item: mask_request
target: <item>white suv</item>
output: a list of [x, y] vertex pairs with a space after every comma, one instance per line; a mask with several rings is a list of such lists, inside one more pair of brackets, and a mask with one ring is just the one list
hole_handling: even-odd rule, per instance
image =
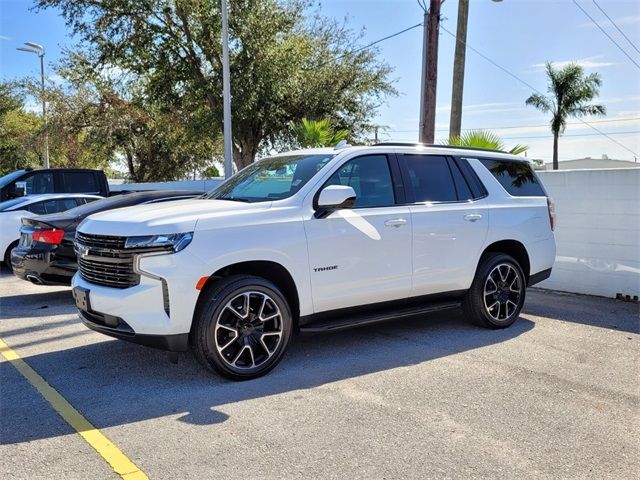
[[327, 331], [461, 306], [470, 320], [488, 328], [509, 327], [517, 318], [525, 298], [525, 288], [549, 277], [554, 260], [553, 208], [539, 180], [526, 160], [508, 154], [485, 150], [393, 144], [382, 144], [371, 147], [341, 147], [290, 152], [260, 160], [244, 169], [203, 198], [125, 208], [93, 215], [79, 226], [76, 239], [79, 269], [73, 280], [73, 291], [82, 321], [90, 328], [111, 336], [176, 352], [191, 348], [202, 365], [232, 379], [246, 379], [265, 374], [280, 361], [294, 332]]

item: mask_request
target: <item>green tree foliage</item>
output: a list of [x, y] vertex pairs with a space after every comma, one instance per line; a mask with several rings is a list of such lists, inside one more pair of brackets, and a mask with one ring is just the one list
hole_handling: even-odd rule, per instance
[[[449, 145], [453, 145], [467, 147], [471, 147], [505, 151], [506, 148], [501, 138], [495, 133], [488, 130], [479, 129], [481, 130], [473, 130], [462, 133], [460, 137], [450, 138], [448, 142]], [[528, 150], [528, 146], [524, 145], [517, 145], [508, 150], [509, 153], [516, 155], [521, 154]]]
[[347, 139], [349, 135], [348, 130], [344, 129], [338, 130], [334, 129], [330, 118], [326, 118], [319, 120], [310, 120], [305, 117], [298, 123], [291, 123], [291, 131], [295, 138], [298, 147], [302, 148], [323, 147], [334, 146], [343, 140]]
[[15, 83], [4, 82], [0, 84], [0, 176], [17, 169], [38, 165], [41, 160], [42, 147], [41, 136], [41, 129], [42, 125], [40, 117], [33, 113], [25, 110], [24, 99]]
[[558, 170], [558, 138], [565, 131], [567, 119], [571, 117], [582, 117], [590, 115], [606, 115], [606, 106], [588, 103], [599, 95], [599, 91], [602, 81], [598, 73], [585, 75], [582, 67], [574, 62], [562, 68], [556, 69], [551, 62], [546, 62], [546, 70], [549, 96], [533, 94], [526, 101], [526, 105], [532, 105], [543, 112], [551, 114], [550, 126], [554, 137], [553, 150], [553, 169]]
[[[373, 49], [357, 50], [362, 36], [353, 33], [346, 25], [309, 13], [310, 2], [306, 0], [231, 0], [229, 15], [233, 128], [233, 155], [237, 167], [241, 168], [252, 162], [260, 149], [275, 144], [288, 135], [290, 122], [300, 122], [303, 117], [316, 118], [330, 117], [336, 120], [338, 128], [346, 128], [355, 136], [370, 127], [369, 122], [377, 107], [387, 95], [396, 93], [387, 79], [391, 68], [377, 60], [377, 51]], [[214, 139], [222, 128], [221, 25], [220, 1], [214, 0], [37, 0], [36, 5], [42, 8], [57, 7], [82, 43], [93, 69], [116, 68], [133, 75], [146, 76], [145, 91], [155, 104], [171, 109], [177, 106], [194, 112], [207, 107], [211, 120], [209, 133]]]

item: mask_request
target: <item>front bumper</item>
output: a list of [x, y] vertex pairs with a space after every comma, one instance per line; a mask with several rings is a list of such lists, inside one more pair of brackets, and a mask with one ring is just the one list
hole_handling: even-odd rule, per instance
[[210, 274], [206, 264], [184, 250], [175, 254], [148, 255], [140, 257], [137, 268], [140, 274], [140, 284], [127, 288], [116, 288], [99, 285], [85, 281], [78, 272], [72, 279], [72, 286], [74, 293], [79, 290], [88, 291], [88, 303], [80, 311], [81, 320], [87, 327], [106, 335], [141, 344], [174, 351], [186, 350], [188, 343], [188, 338], [199, 293], [195, 287], [199, 278]]
[[110, 326], [105, 323], [105, 315], [79, 310], [79, 316], [84, 325], [97, 332], [116, 338], [130, 342], [155, 348], [176, 352], [189, 350], [189, 334], [162, 335], [140, 334], [134, 332], [129, 325], [121, 319], [116, 317], [112, 317], [116, 321], [115, 325]]

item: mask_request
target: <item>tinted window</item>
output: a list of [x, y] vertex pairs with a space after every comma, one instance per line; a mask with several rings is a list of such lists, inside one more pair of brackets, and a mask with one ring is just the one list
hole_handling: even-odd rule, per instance
[[470, 188], [467, 182], [456, 164], [450, 161], [451, 172], [453, 176], [455, 186], [458, 196], [458, 200], [465, 201], [472, 199], [474, 196], [471, 192]]
[[480, 161], [493, 175], [507, 191], [510, 194], [514, 196], [546, 196], [545, 192], [528, 163], [522, 162], [484, 159], [480, 159]]
[[452, 175], [446, 158], [437, 156], [403, 155], [404, 166], [409, 176], [411, 186], [413, 190], [415, 202], [437, 202], [458, 201]]
[[47, 213], [46, 209], [44, 204], [48, 202], [37, 202], [27, 206], [26, 209], [28, 211], [38, 215], [43, 215]]
[[96, 179], [96, 177], [93, 172], [61, 172], [64, 186], [64, 191], [68, 193], [81, 193], [98, 192], [99, 188]]
[[340, 185], [351, 186], [356, 194], [355, 207], [370, 207], [394, 205], [395, 199], [391, 176], [387, 159], [385, 155], [362, 156], [346, 162], [329, 180], [325, 185]]
[[26, 195], [37, 194], [54, 193], [54, 189], [53, 172], [44, 172], [42, 173], [35, 173], [21, 181], [24, 181], [26, 184]]
[[73, 198], [68, 198], [66, 199], [59, 199], [55, 200], [55, 204], [52, 206], [56, 211], [48, 211], [48, 213], [53, 213], [62, 212], [78, 206], [77, 199]]

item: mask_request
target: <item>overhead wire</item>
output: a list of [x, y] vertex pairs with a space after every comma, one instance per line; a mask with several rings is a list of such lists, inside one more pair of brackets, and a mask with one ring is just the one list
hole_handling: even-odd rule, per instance
[[592, 0], [592, 1], [596, 7], [600, 10], [609, 21], [617, 30], [627, 41], [631, 46], [633, 48], [637, 51], [636, 52], [640, 53], [640, 50], [636, 46], [621, 29], [614, 21], [596, 1], [597, 0]]
[[[457, 38], [458, 37], [447, 29], [441, 24], [440, 28], [455, 39], [455, 40], [463, 43], [468, 48], [486, 60], [490, 63], [510, 76], [522, 84], [534, 91], [534, 92], [544, 96], [544, 94], [527, 82], [500, 65], [484, 54], [465, 42]], [[577, 117], [578, 121], [588, 126], [592, 129], [635, 156], [639, 156], [636, 152], [616, 140], [581, 118]]]
[[640, 69], [640, 65], [620, 46], [616, 40], [611, 37], [605, 29], [575, 0], [571, 0], [599, 29], [632, 63], [638, 68]]

